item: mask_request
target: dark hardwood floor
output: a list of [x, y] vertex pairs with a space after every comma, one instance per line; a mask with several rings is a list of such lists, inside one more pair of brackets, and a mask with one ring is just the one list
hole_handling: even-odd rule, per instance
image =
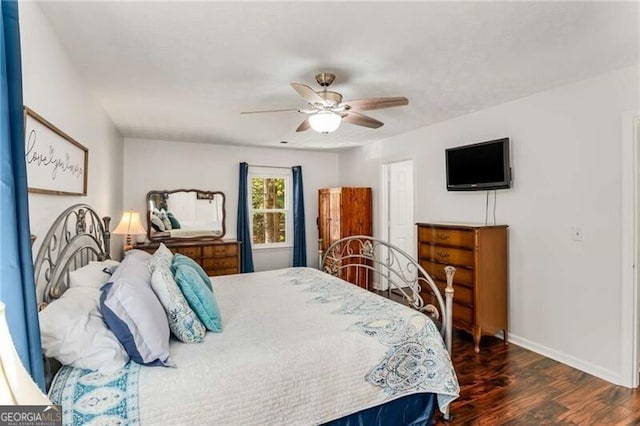
[[483, 337], [479, 354], [474, 353], [471, 335], [454, 330], [453, 361], [461, 388], [460, 397], [451, 404], [452, 418], [449, 422], [444, 421], [438, 413], [435, 425], [640, 425], [640, 391], [614, 385], [590, 375], [511, 344], [504, 346], [501, 340], [491, 337]]

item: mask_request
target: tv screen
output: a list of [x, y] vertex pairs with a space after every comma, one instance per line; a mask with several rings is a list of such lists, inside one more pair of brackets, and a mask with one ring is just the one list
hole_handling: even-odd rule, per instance
[[446, 149], [445, 153], [446, 159], [446, 167], [447, 189], [451, 191], [467, 191], [501, 189], [509, 188], [511, 181], [509, 154], [509, 138], [504, 138], [475, 144]]

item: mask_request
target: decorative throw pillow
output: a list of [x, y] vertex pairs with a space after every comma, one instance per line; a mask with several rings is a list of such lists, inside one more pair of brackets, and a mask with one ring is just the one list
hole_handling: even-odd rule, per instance
[[199, 275], [195, 270], [187, 265], [178, 265], [175, 274], [175, 280], [187, 301], [190, 306], [208, 330], [216, 332], [222, 332], [222, 324], [220, 311], [212, 291], [208, 288]]
[[199, 320], [197, 316], [189, 306], [185, 298], [178, 287], [168, 266], [164, 267], [160, 266], [152, 272], [151, 281], [151, 286], [164, 308], [167, 316], [171, 332], [181, 341], [185, 343], [197, 343], [201, 342], [205, 335], [206, 331], [205, 327]]
[[104, 261], [91, 261], [85, 266], [70, 272], [69, 275], [69, 288], [80, 287], [89, 287], [98, 290], [110, 279], [115, 269], [120, 263], [113, 260], [108, 260]]
[[149, 268], [149, 272], [152, 273], [156, 268], [161, 267], [165, 267], [168, 269], [171, 267], [174, 254], [161, 242], [158, 248], [147, 262]]
[[167, 217], [171, 223], [172, 229], [181, 229], [181, 226], [179, 222], [175, 216], [171, 212], [167, 212]]
[[196, 271], [208, 288], [212, 291], [212, 284], [209, 278], [206, 273], [200, 265], [192, 259], [187, 256], [183, 255], [179, 253], [176, 253], [173, 258], [171, 266], [174, 272], [179, 265], [186, 265], [190, 267]]
[[171, 230], [172, 228], [170, 220], [169, 220], [166, 212], [163, 208], [160, 212], [159, 218], [160, 218], [164, 225], [166, 231], [167, 230]]
[[151, 216], [151, 224], [153, 228], [156, 232], [162, 232], [166, 230], [163, 222], [157, 215], [153, 214]]
[[103, 286], [100, 301], [100, 307], [105, 322], [121, 343], [132, 360], [140, 364], [149, 365], [176, 366], [170, 357], [169, 346], [170, 331], [164, 309], [150, 286], [151, 276], [147, 266], [147, 262], [151, 255], [139, 250], [130, 250], [112, 277], [112, 281]]
[[114, 334], [107, 327], [98, 309], [100, 293], [98, 289], [86, 287], [70, 288], [58, 299], [48, 304], [46, 308], [39, 313], [42, 349], [45, 356], [56, 359], [63, 364], [85, 369], [96, 370], [107, 373], [116, 371], [123, 367], [129, 360], [127, 353]]

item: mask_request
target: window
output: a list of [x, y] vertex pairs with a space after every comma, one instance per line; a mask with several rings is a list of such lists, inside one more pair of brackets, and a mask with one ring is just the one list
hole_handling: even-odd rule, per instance
[[250, 207], [250, 223], [253, 248], [263, 248], [283, 246], [290, 246], [292, 242], [292, 219], [290, 211], [291, 177], [291, 170], [253, 167], [250, 169], [248, 183], [250, 187], [248, 193], [251, 198], [248, 202]]

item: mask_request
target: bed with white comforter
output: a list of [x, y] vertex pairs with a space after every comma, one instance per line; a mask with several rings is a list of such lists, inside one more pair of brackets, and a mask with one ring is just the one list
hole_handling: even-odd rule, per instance
[[59, 371], [49, 393], [52, 400], [65, 406], [64, 424], [92, 424], [289, 425], [306, 425], [319, 424], [414, 393], [436, 393], [441, 412], [458, 396], [459, 388], [449, 357], [437, 327], [423, 314], [314, 269], [290, 268], [280, 270], [212, 278], [215, 294], [221, 310], [224, 329], [223, 333], [208, 333], [201, 344], [171, 343], [171, 356], [178, 367], [173, 368], [141, 366], [132, 362], [119, 372], [109, 375], [68, 367]]

